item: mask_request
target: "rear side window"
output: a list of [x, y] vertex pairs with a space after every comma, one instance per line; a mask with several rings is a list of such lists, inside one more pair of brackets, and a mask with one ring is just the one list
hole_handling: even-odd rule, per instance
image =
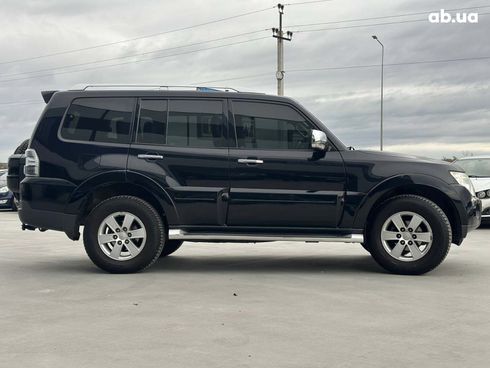
[[73, 101], [64, 119], [61, 131], [61, 137], [68, 140], [92, 142], [119, 143], [129, 143], [129, 136], [134, 102], [134, 98], [81, 98]]
[[314, 129], [313, 125], [307, 121], [295, 110], [291, 107], [284, 105], [254, 102], [237, 101], [233, 101], [233, 106], [235, 121], [238, 148], [257, 149], [310, 149], [311, 141], [311, 130]]
[[171, 99], [169, 100], [141, 100], [137, 139], [137, 143], [157, 144], [182, 147], [215, 148], [227, 147], [227, 136], [223, 111], [223, 102], [219, 100], [187, 100]]
[[166, 100], [141, 100], [140, 105], [139, 120], [137, 136], [137, 142], [149, 144], [166, 144], [167, 129], [168, 101]]

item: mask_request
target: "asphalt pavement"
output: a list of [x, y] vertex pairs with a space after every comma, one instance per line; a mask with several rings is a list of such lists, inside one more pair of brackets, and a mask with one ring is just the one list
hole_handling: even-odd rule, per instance
[[16, 213], [1, 211], [0, 219], [0, 367], [166, 367], [302, 367], [488, 367], [490, 363], [490, 227], [473, 231], [461, 247], [453, 246], [446, 261], [434, 271], [424, 276], [399, 276], [385, 273], [359, 245], [335, 243], [312, 244], [285, 242], [250, 244], [225, 244], [185, 243], [174, 255], [161, 260], [146, 272], [128, 275], [111, 275], [98, 270], [86, 256], [81, 242], [71, 242], [63, 233], [22, 231]]

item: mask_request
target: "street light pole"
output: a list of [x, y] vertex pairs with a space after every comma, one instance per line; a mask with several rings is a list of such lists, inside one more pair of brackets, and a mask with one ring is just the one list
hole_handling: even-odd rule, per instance
[[383, 151], [383, 116], [384, 84], [384, 45], [380, 41], [376, 35], [373, 35], [372, 38], [378, 42], [381, 45], [382, 49], [381, 71], [381, 117], [380, 122], [381, 120], [380, 127], [380, 150]]

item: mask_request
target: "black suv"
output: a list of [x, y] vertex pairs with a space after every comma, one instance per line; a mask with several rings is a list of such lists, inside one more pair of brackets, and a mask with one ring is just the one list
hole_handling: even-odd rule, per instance
[[189, 90], [153, 87], [133, 87], [88, 86], [61, 92], [51, 91], [42, 93], [47, 105], [33, 133], [28, 149], [9, 158], [8, 186], [20, 200], [19, 215], [23, 229], [48, 229], [64, 231], [71, 240], [78, 240], [80, 226], [84, 226], [83, 238], [86, 251], [93, 262], [106, 271], [120, 273], [140, 271], [152, 265], [159, 257], [171, 254], [185, 241], [226, 242], [300, 241], [361, 243], [384, 269], [401, 274], [420, 274], [430, 271], [444, 260], [452, 243], [461, 244], [468, 232], [479, 225], [481, 218], [481, 202], [476, 197], [471, 182], [461, 168], [448, 163], [401, 155], [348, 149], [317, 119], [294, 100], [262, 94], [236, 92], [222, 89], [196, 88]]

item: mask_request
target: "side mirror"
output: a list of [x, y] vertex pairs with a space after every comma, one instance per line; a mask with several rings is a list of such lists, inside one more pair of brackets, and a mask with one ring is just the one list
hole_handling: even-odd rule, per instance
[[327, 138], [326, 134], [322, 131], [316, 130], [312, 130], [311, 139], [311, 148], [314, 150], [323, 151], [326, 149], [327, 143]]

